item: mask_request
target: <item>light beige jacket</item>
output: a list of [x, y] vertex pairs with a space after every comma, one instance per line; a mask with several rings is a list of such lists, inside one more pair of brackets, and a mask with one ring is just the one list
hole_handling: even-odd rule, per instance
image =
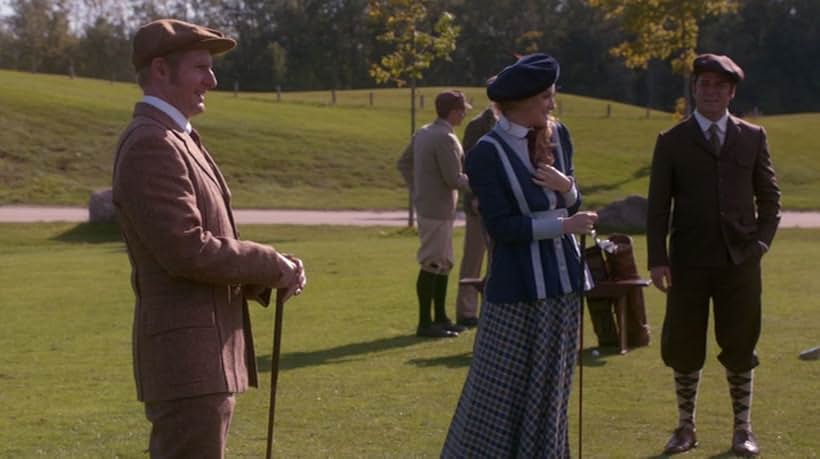
[[414, 204], [419, 216], [437, 219], [454, 219], [458, 195], [458, 190], [469, 191], [467, 176], [462, 171], [463, 151], [460, 143], [454, 132], [453, 127], [446, 121], [440, 118], [424, 126], [416, 132], [398, 161], [397, 166], [408, 187], [412, 186]]

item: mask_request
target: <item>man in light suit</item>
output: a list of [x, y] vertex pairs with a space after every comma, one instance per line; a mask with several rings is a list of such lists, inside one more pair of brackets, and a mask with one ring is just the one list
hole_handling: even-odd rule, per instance
[[216, 30], [166, 18], [142, 26], [134, 36], [132, 61], [145, 97], [135, 107], [133, 120], [121, 135], [114, 162], [113, 198], [132, 267], [131, 281], [136, 300], [133, 328], [133, 366], [138, 399], [144, 403], [146, 416], [152, 425], [149, 446], [151, 457], [222, 458], [235, 402], [233, 395], [257, 384], [255, 358], [246, 298], [268, 304], [272, 288], [283, 288], [286, 295], [299, 294], [307, 283], [301, 260], [281, 254], [271, 247], [239, 239], [230, 203], [231, 193], [221, 173], [189, 119], [205, 110], [205, 93], [217, 85], [212, 69], [212, 56], [232, 49], [237, 43]]
[[[487, 236], [482, 224], [478, 209], [477, 197], [468, 190], [463, 193], [463, 207], [465, 215], [465, 230], [462, 259], [459, 272], [459, 279], [480, 277], [484, 258], [487, 248]], [[475, 287], [459, 284], [456, 300], [456, 314], [457, 324], [467, 327], [475, 327], [478, 323], [478, 293]], [[482, 113], [471, 120], [465, 128], [462, 144], [465, 155], [465, 163], [470, 149], [477, 143], [480, 138], [492, 130], [496, 123], [497, 117], [493, 107], [487, 107]]]
[[[416, 336], [438, 338], [456, 336], [467, 328], [454, 323], [446, 315], [445, 306], [448, 277], [454, 263], [452, 238], [458, 192], [469, 189], [467, 177], [462, 171], [463, 151], [459, 141], [454, 132], [454, 127], [460, 125], [471, 106], [461, 91], [445, 91], [437, 95], [435, 103], [438, 118], [418, 130], [398, 161], [397, 166], [407, 184], [412, 190], [414, 205], [418, 212], [418, 231], [421, 244], [416, 258], [421, 266], [416, 285], [419, 307], [419, 321]], [[434, 305], [434, 319], [430, 313], [431, 301]]]
[[728, 107], [745, 73], [727, 56], [704, 54], [693, 60], [692, 88], [696, 109], [693, 115], [659, 136], [655, 148], [650, 179], [647, 230], [648, 262], [654, 284], [668, 295], [661, 347], [663, 360], [674, 372], [680, 422], [663, 451], [667, 454], [681, 453], [697, 446], [694, 417], [698, 386], [705, 357], [710, 298], [714, 306], [715, 336], [721, 351], [718, 358], [725, 368], [734, 412], [733, 453], [743, 456], [757, 455], [760, 451], [750, 423], [753, 370], [759, 363], [755, 351], [761, 324], [761, 258], [769, 249], [780, 220], [780, 194], [768, 149], [765, 130], [729, 114]]

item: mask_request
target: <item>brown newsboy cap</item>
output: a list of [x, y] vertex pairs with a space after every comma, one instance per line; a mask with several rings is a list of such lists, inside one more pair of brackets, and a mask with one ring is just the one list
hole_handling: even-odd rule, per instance
[[744, 72], [729, 56], [710, 54], [702, 54], [696, 57], [693, 62], [693, 75], [697, 75], [706, 72], [713, 72], [726, 75], [736, 84], [742, 81], [745, 76]]
[[139, 28], [134, 37], [133, 46], [132, 63], [137, 71], [150, 64], [153, 58], [167, 55], [174, 52], [198, 49], [208, 49], [212, 55], [224, 53], [230, 50], [236, 46], [236, 41], [226, 36], [221, 32], [210, 28], [173, 19], [161, 19], [146, 24]]
[[436, 112], [440, 115], [444, 115], [449, 114], [450, 111], [458, 109], [471, 109], [472, 107], [467, 101], [463, 92], [455, 90], [448, 90], [450, 91], [445, 91], [438, 94], [435, 100]]

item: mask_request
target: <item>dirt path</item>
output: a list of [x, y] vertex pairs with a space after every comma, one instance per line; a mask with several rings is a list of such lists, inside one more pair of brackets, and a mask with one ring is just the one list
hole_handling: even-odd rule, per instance
[[[239, 224], [284, 224], [309, 225], [379, 226], [404, 226], [407, 221], [407, 210], [389, 211], [351, 211], [282, 210], [268, 209], [239, 209], [234, 212]], [[22, 206], [0, 206], [0, 222], [6, 223], [13, 222], [84, 222], [88, 220], [88, 212], [86, 208], [78, 207]], [[784, 211], [780, 227], [820, 228], [820, 211], [806, 212]], [[463, 216], [459, 215], [457, 224], [463, 225]]]

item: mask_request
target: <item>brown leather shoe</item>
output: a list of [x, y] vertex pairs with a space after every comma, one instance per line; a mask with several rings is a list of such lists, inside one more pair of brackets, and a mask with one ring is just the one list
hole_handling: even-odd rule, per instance
[[734, 431], [732, 442], [732, 451], [737, 455], [743, 457], [750, 457], [757, 456], [760, 452], [757, 440], [754, 434], [749, 429], [738, 429]]
[[663, 453], [668, 455], [682, 453], [690, 450], [698, 446], [694, 426], [682, 426], [675, 429], [672, 436], [665, 446]]

